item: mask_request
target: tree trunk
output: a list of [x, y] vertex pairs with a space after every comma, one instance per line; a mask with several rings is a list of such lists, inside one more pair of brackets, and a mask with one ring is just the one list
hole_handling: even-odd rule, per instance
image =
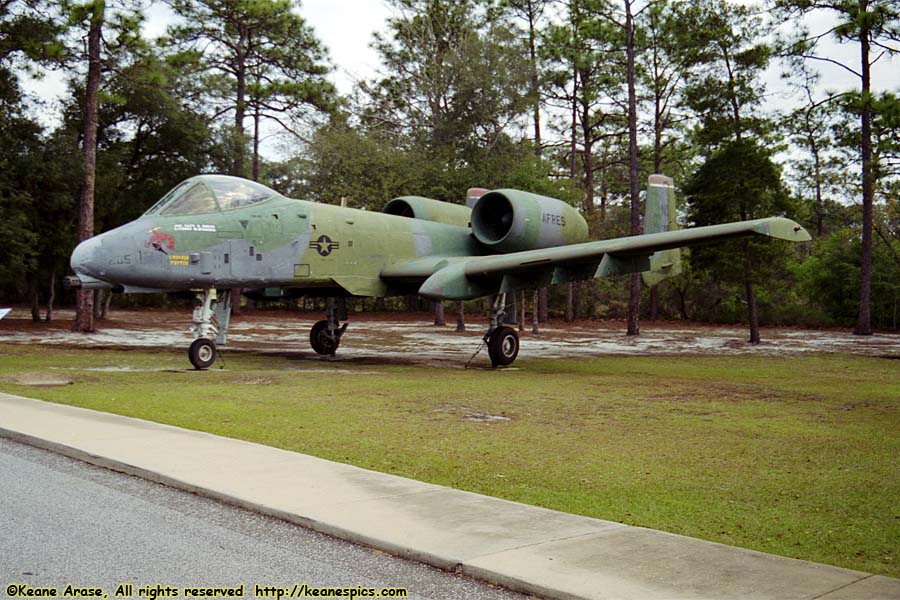
[[571, 323], [574, 317], [573, 312], [574, 291], [573, 287], [573, 282], [569, 281], [567, 284], [567, 292], [566, 305], [564, 319], [566, 323]]
[[539, 325], [539, 299], [540, 295], [538, 290], [534, 290], [533, 295], [532, 302], [533, 306], [532, 323], [532, 334], [540, 334]]
[[[653, 174], [659, 174], [662, 169], [662, 138], [663, 134], [662, 119], [662, 98], [658, 89], [654, 96], [654, 141], [653, 164]], [[654, 46], [654, 54], [656, 49]]]
[[629, 301], [627, 315], [627, 328], [626, 335], [639, 335], [640, 331], [639, 321], [640, 305], [641, 281], [639, 273], [633, 273], [627, 278], [626, 290], [629, 295]]
[[810, 109], [806, 114], [806, 129], [808, 133], [807, 140], [810, 146], [810, 151], [813, 157], [814, 163], [815, 190], [816, 202], [816, 234], [817, 238], [821, 238], [824, 233], [824, 210], [822, 189], [823, 185], [821, 169], [821, 159], [818, 145], [814, 135], [812, 134], [813, 126]]
[[761, 340], [760, 336], [758, 314], [753, 285], [749, 278], [745, 280], [745, 287], [748, 306], [748, 314], [750, 325], [750, 336], [749, 343], [754, 344], [759, 344]]
[[[860, 279], [860, 294], [858, 318], [853, 334], [860, 335], [871, 335], [871, 290], [873, 207], [875, 177], [873, 159], [873, 148], [871, 136], [870, 81], [870, 72], [868, 27], [863, 27], [860, 32], [861, 52], [863, 108], [861, 112], [861, 144], [862, 166], [863, 208], [863, 222]], [[865, 3], [860, 1], [861, 9], [865, 9]]]
[[605, 178], [602, 178], [600, 185], [600, 213], [599, 222], [602, 224], [606, 222], [607, 213], [608, 197], [608, 188], [606, 184]]
[[735, 138], [738, 143], [742, 140], [742, 120], [740, 116], [740, 107], [738, 102], [738, 98], [735, 86], [735, 77], [734, 70], [731, 64], [731, 59], [728, 51], [728, 47], [723, 47], [722, 50], [728, 76], [728, 96], [732, 109], [733, 124], [735, 133]]
[[31, 296], [31, 306], [32, 322], [40, 322], [41, 320], [40, 314], [39, 297], [39, 290], [38, 286], [33, 286]]
[[573, 63], [573, 90], [571, 120], [570, 153], [569, 169], [571, 181], [574, 189], [575, 183], [575, 176], [577, 169], [576, 163], [577, 145], [578, 100], [577, 95], [579, 87], [578, 71], [576, 66]]
[[[592, 234], [596, 232], [596, 225], [594, 215], [594, 166], [593, 161], [594, 135], [591, 125], [590, 107], [588, 99], [583, 99], [581, 104], [582, 112], [581, 116], [582, 126], [582, 143], [583, 147], [582, 158], [583, 171], [582, 176], [582, 212], [589, 225], [589, 230]], [[575, 177], [574, 166], [571, 177]], [[575, 141], [573, 135], [573, 152]], [[583, 86], [582, 90], [587, 89]]]
[[816, 209], [817, 231], [817, 238], [821, 238], [824, 234], [824, 206], [823, 202], [821, 168], [819, 162], [819, 157], [817, 152], [815, 157], [816, 185]]
[[678, 295], [679, 303], [679, 310], [681, 318], [685, 321], [689, 321], [690, 319], [687, 309], [686, 302], [687, 289], [675, 288]]
[[446, 325], [444, 311], [444, 307], [442, 302], [438, 301], [433, 303], [434, 313], [434, 325], [437, 326], [441, 326], [441, 327]]
[[[652, 43], [650, 49], [652, 53], [651, 86], [654, 98], [654, 120], [653, 124], [654, 138], [653, 163], [653, 174], [661, 174], [663, 155], [663, 136], [665, 127], [663, 123], [664, 106], [666, 104], [664, 97], [668, 88], [678, 84], [673, 82], [663, 73], [664, 69], [661, 65], [660, 53], [662, 48], [659, 43]], [[653, 30], [662, 25], [654, 19], [652, 24]]]
[[104, 289], [98, 289], [94, 290], [93, 309], [93, 316], [95, 321], [100, 320], [100, 317], [105, 291]]
[[246, 41], [246, 27], [241, 25], [240, 38], [235, 56], [236, 97], [235, 108], [235, 116], [232, 146], [233, 157], [232, 175], [244, 178], [244, 122], [246, 107], [246, 57], [243, 52]]
[[[95, 0], [88, 35], [88, 72], [85, 91], [85, 97], [83, 143], [83, 176], [80, 197], [79, 220], [79, 241], [83, 241], [93, 236], [94, 231], [94, 197], [96, 166], [99, 91], [102, 73], [101, 54], [102, 27], [104, 19], [105, 5], [104, 0]], [[76, 316], [72, 331], [84, 333], [95, 331], [93, 316], [93, 290], [82, 290], [76, 293]]]
[[456, 315], [456, 332], [464, 332], [466, 328], [463, 301], [455, 301]]
[[748, 316], [750, 328], [750, 337], [749, 342], [752, 344], [759, 344], [761, 340], [759, 329], [759, 323], [757, 307], [751, 276], [753, 268], [753, 262], [749, 242], [745, 242], [745, 271], [746, 275], [745, 282], [745, 288], [748, 311]]
[[582, 290], [582, 281], [573, 282], [573, 316], [574, 320], [580, 320], [582, 317], [582, 304], [581, 300]]
[[656, 321], [658, 318], [658, 306], [659, 302], [658, 285], [654, 285], [650, 287], [650, 294], [649, 321]]
[[518, 301], [519, 305], [518, 309], [519, 313], [518, 324], [518, 331], [524, 331], [524, 325], [526, 313], [525, 302], [525, 290], [520, 290]]
[[596, 279], [591, 278], [587, 283], [588, 289], [588, 304], [586, 317], [589, 319], [594, 319], [596, 312], [597, 296], [596, 283]]
[[260, 125], [260, 116], [259, 103], [256, 101], [254, 112], [254, 133], [253, 146], [252, 169], [252, 177], [253, 181], [259, 181], [260, 167], [259, 153], [260, 135], [259, 127]]
[[542, 149], [540, 115], [540, 94], [536, 48], [536, 42], [535, 21], [536, 17], [533, 4], [533, 0], [528, 0], [529, 44], [529, 51], [531, 71], [530, 78], [531, 90], [533, 106], [533, 117], [535, 148], [535, 155], [540, 158], [542, 154]]
[[[628, 94], [629, 163], [629, 167], [631, 214], [631, 235], [641, 235], [639, 184], [637, 125], [635, 81], [635, 60], [634, 27], [632, 11], [632, 0], [625, 0], [626, 22], [626, 53], [627, 63], [626, 70]], [[639, 321], [641, 282], [639, 273], [632, 273], [630, 277], [630, 297], [627, 318], [627, 335], [631, 336], [640, 334]]]
[[53, 307], [55, 299], [56, 279], [56, 272], [57, 271], [53, 270], [50, 277], [49, 290], [46, 314], [44, 319], [48, 322], [51, 322], [53, 317]]
[[538, 318], [540, 322], [545, 323], [549, 321], [549, 289], [546, 287], [540, 289], [539, 295], [540, 297]]
[[113, 294], [111, 290], [108, 290], [105, 297], [102, 308], [100, 316], [101, 320], [105, 320], [108, 318], [111, 301]]

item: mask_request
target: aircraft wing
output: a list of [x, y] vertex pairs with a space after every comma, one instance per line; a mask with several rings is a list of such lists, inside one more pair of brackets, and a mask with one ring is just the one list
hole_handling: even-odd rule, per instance
[[510, 292], [519, 289], [541, 287], [549, 284], [650, 270], [650, 256], [657, 251], [703, 244], [734, 238], [758, 235], [798, 242], [812, 239], [805, 229], [789, 218], [772, 217], [761, 219], [626, 237], [496, 255], [469, 257], [432, 257], [393, 264], [382, 270], [381, 278], [387, 281], [422, 282], [418, 294], [433, 300], [467, 300], [503, 291]]

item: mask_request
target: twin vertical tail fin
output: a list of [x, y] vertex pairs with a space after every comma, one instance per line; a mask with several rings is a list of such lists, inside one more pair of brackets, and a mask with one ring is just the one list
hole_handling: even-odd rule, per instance
[[[648, 234], [676, 230], [678, 229], [673, 178], [655, 173], [649, 177], [649, 183], [645, 200], [644, 233]], [[677, 275], [681, 272], [681, 250], [676, 248], [656, 252], [650, 256], [650, 270], [642, 273], [642, 280], [646, 286], [651, 287], [670, 277]]]

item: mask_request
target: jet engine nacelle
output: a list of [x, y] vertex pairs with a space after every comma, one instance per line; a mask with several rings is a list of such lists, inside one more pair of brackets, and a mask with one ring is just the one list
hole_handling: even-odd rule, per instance
[[479, 242], [495, 253], [505, 253], [544, 248], [588, 241], [588, 227], [586, 221], [575, 208], [559, 200], [526, 192], [509, 189], [502, 189], [489, 192], [478, 199], [472, 210], [471, 219], [473, 234]]
[[465, 206], [453, 204], [419, 196], [406, 196], [393, 199], [385, 206], [382, 212], [393, 215], [442, 223], [464, 227], [468, 227], [470, 218], [471, 209]]

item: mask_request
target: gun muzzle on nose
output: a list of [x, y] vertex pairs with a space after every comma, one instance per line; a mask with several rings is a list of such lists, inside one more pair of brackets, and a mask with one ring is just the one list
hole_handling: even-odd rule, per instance
[[113, 289], [114, 292], [122, 287], [108, 282], [84, 275], [74, 275], [72, 276], [66, 276], [63, 280], [63, 287], [67, 290], [76, 290]]

